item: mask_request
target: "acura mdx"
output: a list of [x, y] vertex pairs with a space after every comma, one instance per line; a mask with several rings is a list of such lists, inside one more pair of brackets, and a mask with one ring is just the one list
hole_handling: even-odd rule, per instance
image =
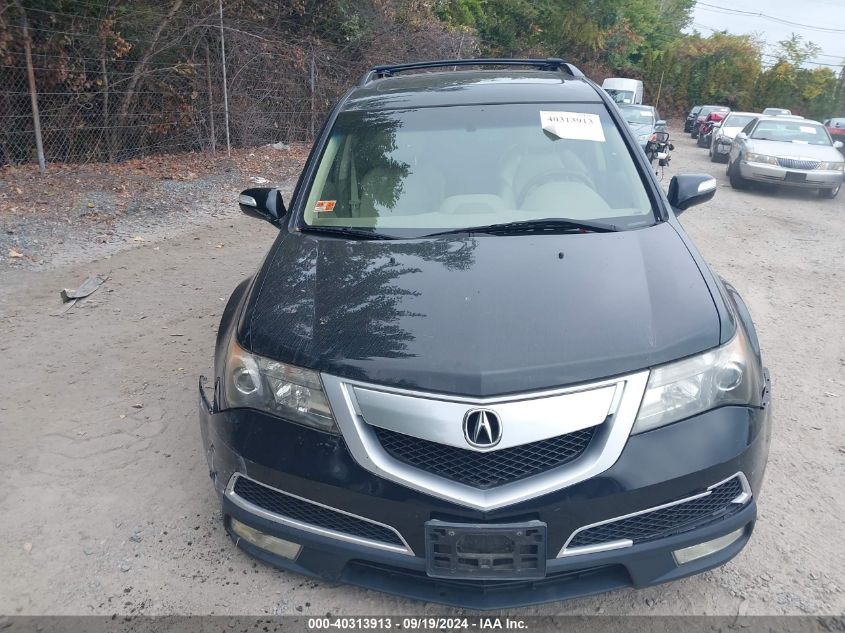
[[710, 175], [676, 175], [664, 195], [636, 138], [608, 94], [562, 59], [445, 61], [374, 67], [331, 110], [289, 201], [273, 188], [244, 190], [238, 201], [244, 213], [268, 220], [279, 232], [257, 273], [238, 285], [225, 308], [218, 334], [213, 379], [199, 379], [200, 424], [210, 476], [222, 502], [224, 527], [237, 545], [264, 562], [291, 571], [430, 601], [480, 609], [510, 607], [671, 581], [721, 565], [739, 553], [752, 535], [770, 437], [769, 381], [748, 309], [735, 289], [708, 268], [675, 217], [685, 209], [713, 198], [717, 184]]

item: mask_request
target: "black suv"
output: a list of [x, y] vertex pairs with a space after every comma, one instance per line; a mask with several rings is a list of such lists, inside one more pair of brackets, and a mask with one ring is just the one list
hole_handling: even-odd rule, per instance
[[695, 105], [690, 111], [687, 115], [684, 122], [684, 133], [690, 133], [695, 125], [699, 114], [703, 106], [699, 105]]
[[675, 218], [682, 210], [713, 197], [717, 183], [707, 175], [676, 175], [665, 196], [629, 128], [608, 95], [568, 63], [552, 60], [455, 60], [373, 68], [331, 111], [287, 207], [277, 189], [249, 189], [240, 195], [241, 208], [277, 226], [278, 236], [258, 272], [235, 288], [219, 325], [213, 381], [200, 380], [200, 421], [210, 475], [222, 499], [225, 528], [239, 547], [269, 564], [293, 571], [431, 601], [479, 609], [511, 607], [672, 580], [719, 566], [738, 554], [751, 536], [769, 446], [769, 384], [748, 310], [736, 290], [710, 271]]

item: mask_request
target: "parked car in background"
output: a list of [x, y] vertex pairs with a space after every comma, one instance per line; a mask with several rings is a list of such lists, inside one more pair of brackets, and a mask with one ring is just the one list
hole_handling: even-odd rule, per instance
[[791, 110], [787, 109], [779, 108], [765, 108], [762, 113], [762, 115], [767, 116], [787, 116], [792, 115]]
[[684, 133], [690, 133], [696, 121], [698, 114], [702, 107], [701, 105], [697, 105], [692, 107], [690, 111], [687, 115], [684, 124]]
[[761, 114], [745, 112], [730, 112], [719, 125], [714, 128], [711, 140], [709, 154], [712, 162], [727, 162], [733, 140], [738, 133], [755, 118], [762, 116]]
[[841, 141], [833, 141], [826, 128], [816, 121], [787, 119], [783, 117], [758, 117], [749, 122], [742, 131], [737, 134], [730, 152], [727, 171], [732, 187], [739, 189], [744, 188], [749, 181], [754, 181], [796, 187], [818, 189], [819, 197], [834, 198], [840, 192], [845, 172], [845, 160], [838, 150], [843, 146]]
[[649, 105], [621, 105], [619, 108], [623, 116], [637, 138], [638, 143], [645, 149], [648, 142], [652, 139], [652, 135], [659, 130], [665, 130], [666, 125], [666, 121], [659, 118], [659, 115], [654, 107]]
[[700, 127], [700, 126], [707, 118], [711, 112], [719, 112], [725, 114], [731, 111], [729, 107], [716, 105], [706, 105], [702, 106], [690, 131], [690, 134], [693, 139], [697, 139]]
[[715, 111], [709, 114], [705, 120], [699, 125], [699, 132], [697, 140], [697, 147], [709, 147], [712, 139], [712, 134], [715, 126], [720, 125], [727, 113]]
[[643, 82], [639, 80], [624, 78], [607, 78], [602, 82], [602, 87], [611, 97], [617, 104], [643, 104]]
[[[828, 119], [823, 123], [834, 141], [842, 141], [845, 145], [845, 117], [835, 118]], [[844, 152], [845, 154], [845, 150], [840, 150]]]

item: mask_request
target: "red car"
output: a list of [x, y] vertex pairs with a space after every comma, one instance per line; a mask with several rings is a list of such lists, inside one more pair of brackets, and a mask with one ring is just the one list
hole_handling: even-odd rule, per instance
[[726, 111], [714, 111], [708, 114], [706, 118], [698, 123], [697, 147], [710, 147], [714, 125], [723, 121], [730, 111], [726, 109]]
[[[823, 124], [827, 129], [831, 136], [834, 142], [838, 140], [845, 143], [845, 117], [838, 118], [833, 118], [826, 120]], [[845, 153], [845, 148], [840, 148], [844, 155]]]
[[690, 134], [693, 139], [698, 138], [699, 129], [702, 124], [712, 112], [718, 112], [725, 116], [731, 111], [727, 106], [704, 105], [698, 113], [696, 120], [691, 129]]

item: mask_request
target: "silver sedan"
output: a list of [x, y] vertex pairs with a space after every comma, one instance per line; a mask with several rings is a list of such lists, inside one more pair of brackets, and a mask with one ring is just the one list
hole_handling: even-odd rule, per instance
[[845, 160], [837, 150], [843, 146], [841, 142], [833, 142], [827, 130], [819, 123], [811, 120], [761, 116], [748, 123], [736, 137], [731, 147], [727, 171], [732, 187], [739, 189], [744, 188], [749, 181], [763, 182], [795, 187], [818, 189], [820, 197], [833, 198], [839, 193], [845, 173]]

